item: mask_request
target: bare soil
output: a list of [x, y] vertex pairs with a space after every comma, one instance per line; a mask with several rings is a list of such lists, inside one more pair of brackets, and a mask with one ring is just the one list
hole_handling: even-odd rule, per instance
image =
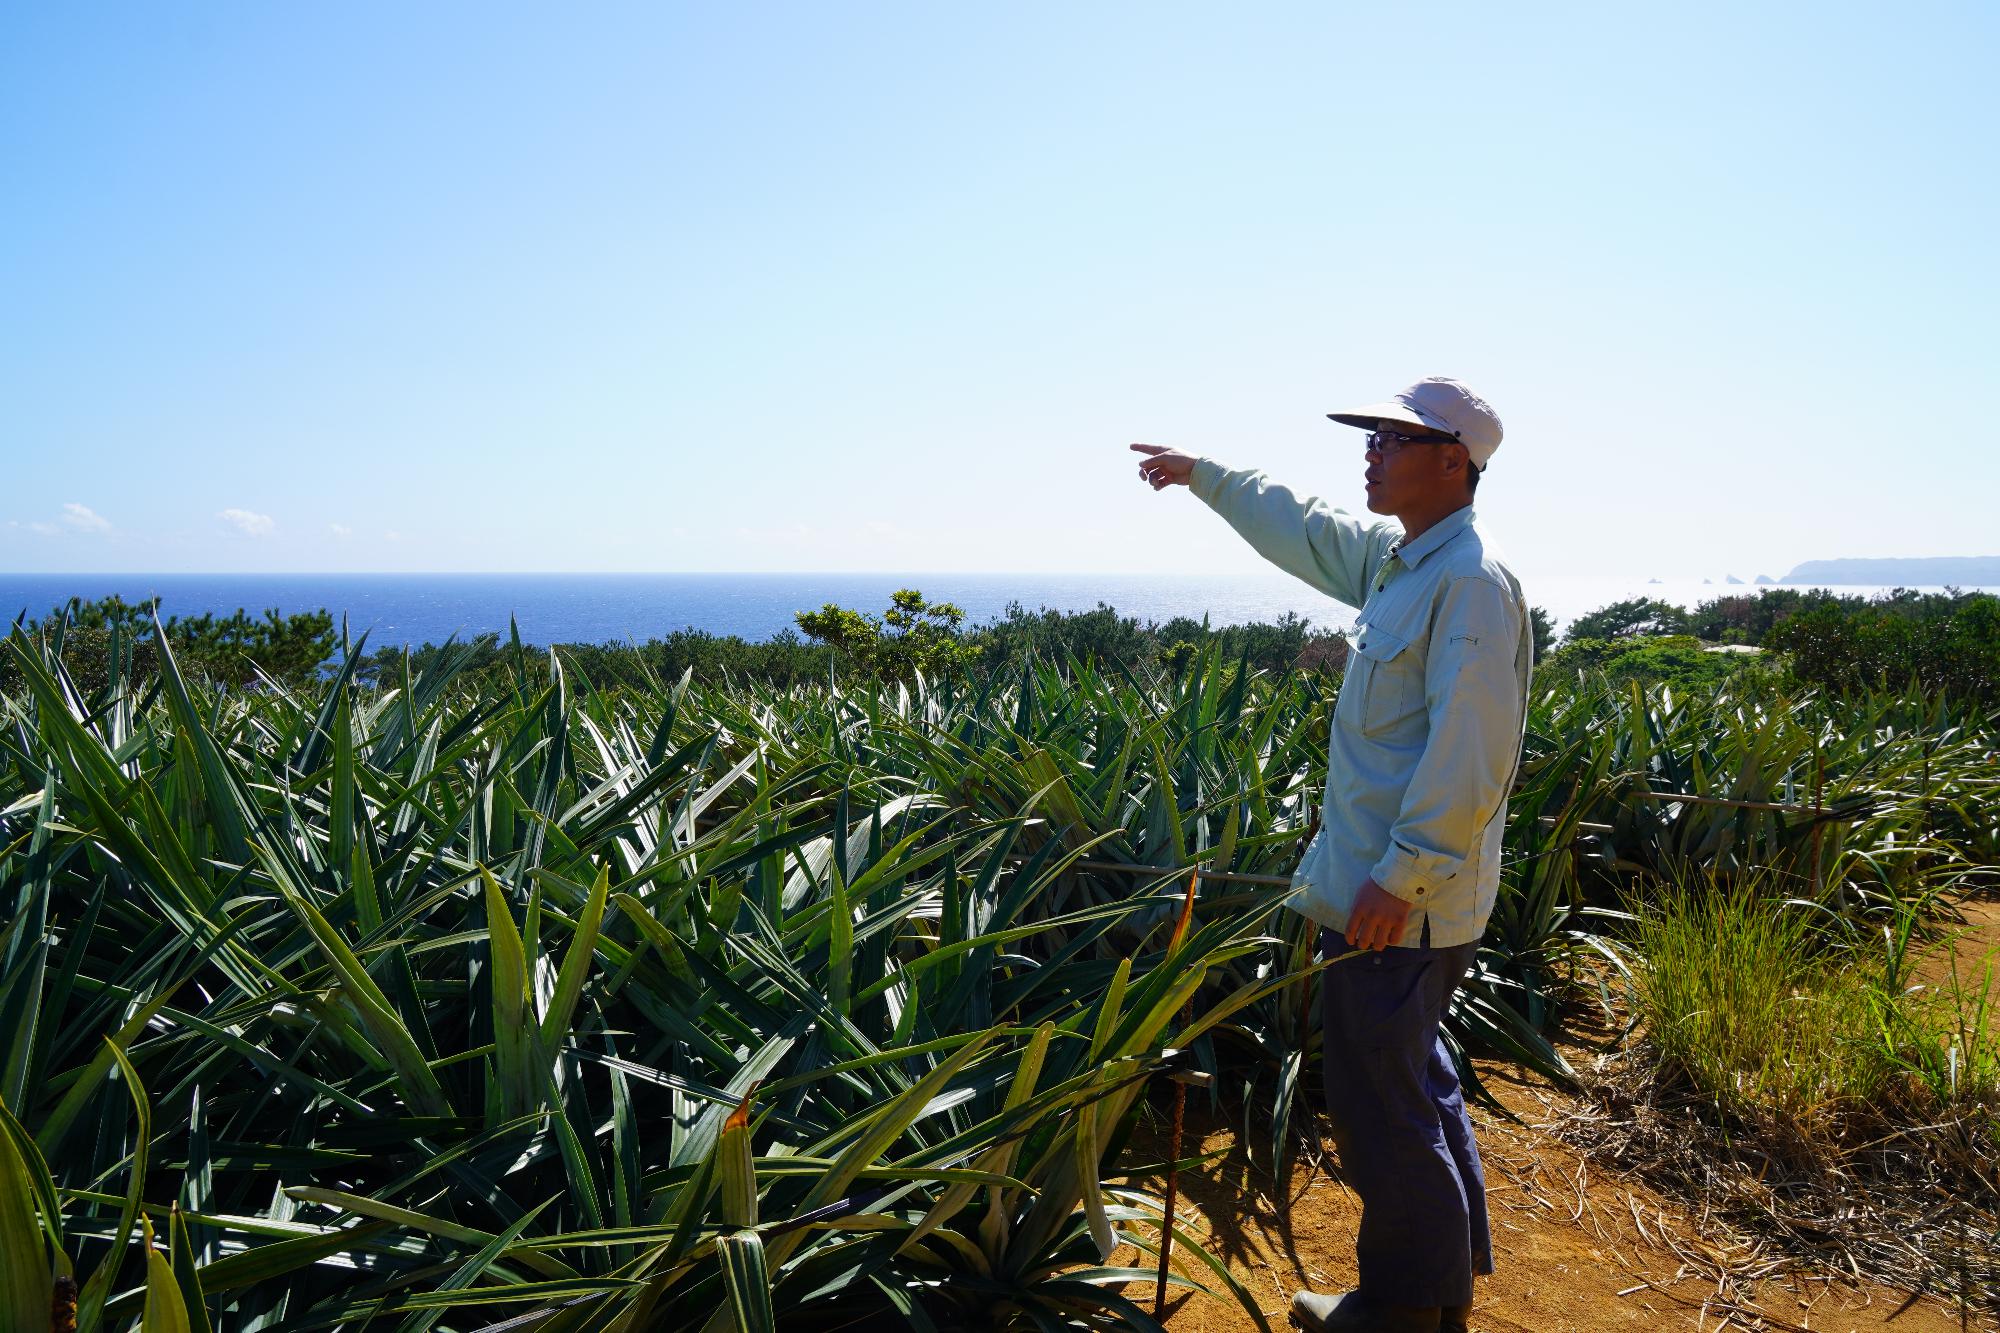
[[1943, 941], [1924, 952], [1913, 967], [1913, 981], [1935, 987], [1949, 988], [1954, 982], [1966, 996], [1977, 996], [1984, 988], [1990, 999], [1985, 1014], [1988, 1029], [2000, 1030], [2000, 900], [1988, 898], [1966, 898], [1955, 904], [1964, 919], [1963, 925], [1945, 925]]
[[[1479, 1281], [1472, 1327], [1485, 1333], [1596, 1333], [1600, 1330], [1768, 1331], [1942, 1333], [2000, 1328], [1977, 1313], [1963, 1314], [1947, 1299], [1898, 1291], [1802, 1266], [1637, 1181], [1606, 1174], [1544, 1129], [1567, 1112], [1565, 1097], [1540, 1082], [1523, 1081], [1513, 1065], [1480, 1064], [1481, 1077], [1514, 1119], [1475, 1109], [1475, 1125], [1487, 1170], [1497, 1272]], [[1222, 1150], [1218, 1162], [1180, 1175], [1180, 1213], [1255, 1296], [1271, 1329], [1283, 1330], [1294, 1290], [1342, 1291], [1354, 1285], [1353, 1243], [1359, 1208], [1330, 1153], [1297, 1153], [1280, 1184], [1262, 1161], [1250, 1163], [1231, 1122], [1206, 1111], [1206, 1093], [1191, 1093], [1182, 1155]], [[1178, 1333], [1232, 1333], [1258, 1326], [1233, 1300], [1172, 1287], [1163, 1322]], [[1133, 1145], [1136, 1161], [1166, 1159], [1168, 1134], [1160, 1127]], [[1127, 1286], [1125, 1295], [1151, 1310], [1154, 1290], [1151, 1283]], [[1111, 1262], [1151, 1268], [1151, 1260], [1127, 1247]], [[1183, 1270], [1217, 1284], [1199, 1265]], [[1162, 1186], [1158, 1176], [1141, 1183], [1150, 1192]]]

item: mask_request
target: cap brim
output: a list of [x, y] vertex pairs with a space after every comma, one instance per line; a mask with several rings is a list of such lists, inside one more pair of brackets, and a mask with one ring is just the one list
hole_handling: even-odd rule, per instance
[[1456, 432], [1439, 420], [1426, 416], [1400, 401], [1388, 401], [1344, 412], [1327, 414], [1330, 419], [1341, 424], [1362, 428], [1371, 428], [1381, 421], [1392, 421], [1416, 426], [1456, 437]]

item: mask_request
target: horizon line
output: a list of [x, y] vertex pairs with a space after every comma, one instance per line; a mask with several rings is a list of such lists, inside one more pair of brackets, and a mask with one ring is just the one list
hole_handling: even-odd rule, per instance
[[[457, 570], [413, 569], [387, 570], [296, 569], [283, 570], [0, 570], [0, 578], [51, 578], [408, 577], [893, 577], [1267, 577], [1288, 579], [1296, 577], [1276, 567], [1246, 570], [1138, 569], [895, 569], [889, 568], [749, 570], [603, 569], [577, 570], [545, 569]], [[1557, 574], [1548, 577], [1602, 580], [1649, 577], [1677, 581], [1718, 577], [1712, 574], [1683, 572], [1667, 573], [1633, 571], [1601, 574]], [[1996, 557], [1855, 557], [1833, 558], [1848, 561], [2000, 559]]]

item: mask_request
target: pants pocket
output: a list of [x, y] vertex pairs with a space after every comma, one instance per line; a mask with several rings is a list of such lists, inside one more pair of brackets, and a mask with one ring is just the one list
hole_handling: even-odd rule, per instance
[[[1443, 963], [1437, 950], [1392, 947], [1333, 964], [1323, 974], [1324, 1016], [1329, 1038], [1349, 1047], [1413, 1051], [1428, 1048], [1442, 1011], [1438, 993]], [[1325, 947], [1345, 946], [1336, 936]]]

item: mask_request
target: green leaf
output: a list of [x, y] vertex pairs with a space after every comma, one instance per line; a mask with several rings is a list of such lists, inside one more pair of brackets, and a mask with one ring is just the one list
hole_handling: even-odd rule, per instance
[[535, 1051], [524, 945], [511, 914], [511, 905], [495, 878], [483, 865], [479, 871], [483, 889], [491, 966], [490, 982], [495, 1062], [501, 1119], [510, 1119], [535, 1107], [540, 1079], [532, 1064]]
[[[520, 1216], [453, 1271], [436, 1290], [438, 1295], [466, 1295], [528, 1227], [555, 1199], [549, 1199]], [[405, 1326], [409, 1333], [424, 1333], [453, 1302], [441, 1301], [426, 1308]]]
[[[342, 1191], [310, 1186], [286, 1187], [285, 1193], [296, 1200], [324, 1204], [364, 1217], [392, 1223], [406, 1229], [480, 1247], [492, 1242], [492, 1233], [413, 1210]], [[534, 1248], [519, 1246], [507, 1250], [505, 1256], [552, 1278], [576, 1277], [575, 1270], [554, 1257]]]
[[1079, 1188], [1091, 1236], [1097, 1247], [1100, 1262], [1107, 1262], [1117, 1247], [1117, 1238], [1106, 1213], [1102, 1187], [1099, 1178], [1099, 1163], [1103, 1154], [1103, 1145], [1099, 1129], [1100, 1102], [1092, 1102], [1081, 1109], [1075, 1133], [1076, 1171], [1080, 1183]]
[[172, 1273], [178, 1292], [186, 1302], [184, 1312], [190, 1333], [210, 1333], [211, 1326], [204, 1300], [192, 1246], [189, 1239], [185, 1213], [176, 1205], [170, 1213], [170, 1244], [172, 1260]]
[[184, 1298], [176, 1281], [172, 1265], [155, 1249], [155, 1238], [149, 1220], [141, 1217], [146, 1266], [145, 1294], [141, 1324], [142, 1333], [193, 1333]]
[[[136, 1113], [137, 1123], [127, 1187], [109, 1252], [84, 1284], [78, 1305], [78, 1323], [83, 1328], [95, 1328], [106, 1300], [124, 1262], [135, 1221], [140, 1220], [140, 1208], [151, 1145], [151, 1109], [138, 1074], [121, 1048], [107, 1040], [106, 1044], [123, 1077]], [[149, 1221], [146, 1225], [149, 1256], [151, 1231]]]
[[614, 1277], [574, 1277], [479, 1288], [444, 1290], [407, 1297], [393, 1309], [397, 1312], [426, 1311], [435, 1313], [459, 1309], [474, 1309], [496, 1304], [537, 1302], [560, 1303], [569, 1298], [629, 1290], [641, 1285], [630, 1280]]
[[[993, 1037], [991, 1032], [976, 1035], [903, 1093], [842, 1129], [841, 1135], [852, 1134], [854, 1140], [800, 1202], [799, 1211], [808, 1211], [826, 1205], [843, 1195], [865, 1167], [872, 1165], [895, 1142], [943, 1089]], [[772, 1263], [781, 1267], [804, 1235], [793, 1231], [777, 1238], [771, 1252]]]
[[0, 938], [0, 1031], [18, 1035], [0, 1048], [0, 1102], [16, 1106], [24, 1105], [38, 1038], [49, 947], [48, 914], [56, 871], [56, 858], [52, 849], [55, 814], [54, 784], [42, 788], [22, 872], [17, 878], [6, 873], [4, 857], [0, 857], [0, 883], [12, 882], [18, 886], [12, 921]]
[[739, 1333], [776, 1333], [777, 1327], [765, 1249], [757, 1232], [744, 1230], [720, 1238], [717, 1244], [717, 1254], [722, 1269], [729, 1310]]
[[47, 1327], [54, 1274], [50, 1269], [47, 1235], [40, 1219], [51, 1206], [52, 1192], [35, 1179], [22, 1150], [23, 1138], [16, 1135], [10, 1114], [6, 1132], [0, 1132], [0, 1321], [0, 1328], [25, 1330]]
[[559, 971], [557, 983], [541, 1028], [541, 1041], [544, 1064], [551, 1064], [563, 1041], [569, 1034], [578, 1002], [591, 967], [606, 908], [609, 885], [609, 866], [601, 868], [577, 923]]
[[254, 848], [272, 875], [284, 902], [298, 916], [342, 982], [343, 992], [354, 1008], [366, 1033], [396, 1072], [404, 1097], [422, 1114], [445, 1116], [454, 1114], [443, 1089], [409, 1032], [354, 952], [314, 906], [294, 887], [290, 871], [259, 841]]
[[1100, 1003], [1097, 1021], [1095, 1025], [1088, 1057], [1093, 1063], [1103, 1055], [1120, 1016], [1120, 1009], [1131, 972], [1132, 960], [1127, 957], [1119, 959], [1110, 982]]
[[218, 746], [195, 710], [184, 679], [156, 611], [154, 618], [154, 639], [168, 706], [180, 732], [194, 747], [204, 791], [204, 810], [221, 837], [223, 850], [231, 861], [239, 864], [249, 860], [248, 829], [243, 804]]
[[332, 1228], [317, 1234], [272, 1242], [225, 1256], [199, 1268], [198, 1275], [203, 1292], [210, 1295], [269, 1282], [335, 1255], [366, 1254], [372, 1241], [390, 1228], [386, 1222], [372, 1222], [349, 1228]]
[[753, 1227], [757, 1224], [758, 1202], [757, 1176], [752, 1155], [752, 1133], [749, 1111], [752, 1094], [746, 1093], [741, 1105], [728, 1117], [718, 1141], [716, 1171], [719, 1179], [724, 1225], [740, 1228]]
[[850, 1012], [854, 956], [854, 922], [846, 885], [845, 871], [835, 866], [829, 878], [828, 920], [830, 925], [827, 988], [828, 1004], [834, 1013], [846, 1018]]

